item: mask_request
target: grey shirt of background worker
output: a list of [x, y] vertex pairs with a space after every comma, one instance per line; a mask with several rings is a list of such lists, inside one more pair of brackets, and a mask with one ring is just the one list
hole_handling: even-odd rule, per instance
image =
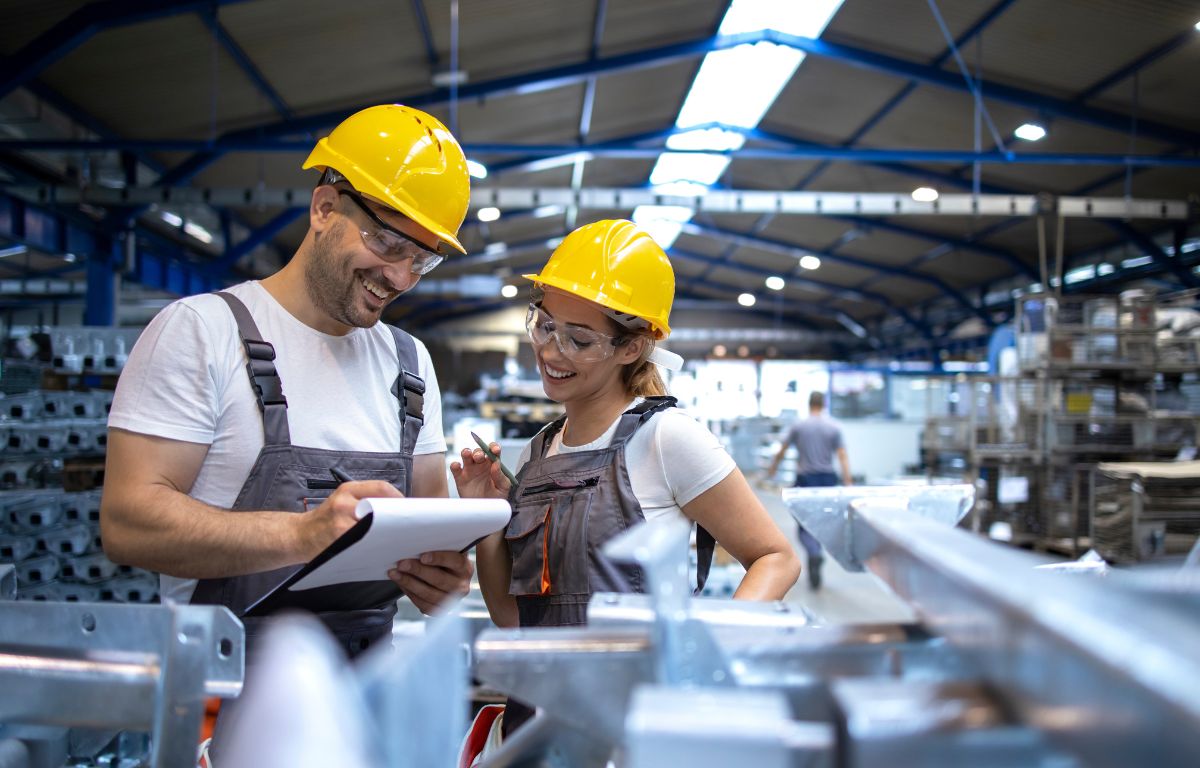
[[839, 426], [822, 413], [812, 415], [808, 418], [797, 422], [790, 428], [784, 441], [784, 446], [791, 445], [796, 447], [798, 455], [796, 472], [800, 474], [835, 473], [834, 464], [835, 453], [844, 447], [842, 434]]

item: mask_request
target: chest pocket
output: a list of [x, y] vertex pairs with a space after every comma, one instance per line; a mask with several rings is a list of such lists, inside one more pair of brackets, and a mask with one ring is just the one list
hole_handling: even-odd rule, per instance
[[516, 596], [580, 595], [589, 593], [588, 523], [596, 490], [597, 478], [592, 478], [567, 485], [554, 483], [528, 489], [517, 501], [516, 510], [505, 532], [512, 563], [510, 594]]

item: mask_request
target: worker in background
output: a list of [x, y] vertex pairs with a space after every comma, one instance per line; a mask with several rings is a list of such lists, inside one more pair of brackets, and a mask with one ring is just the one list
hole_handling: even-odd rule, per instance
[[[841, 471], [842, 485], [853, 485], [849, 462], [840, 427], [825, 415], [825, 397], [823, 393], [813, 391], [809, 399], [809, 417], [792, 424], [766, 474], [769, 479], [774, 476], [789, 447], [795, 446], [798, 454], [794, 487], [834, 486], [838, 484], [838, 475], [834, 472], [833, 460], [836, 455]], [[798, 524], [799, 537], [808, 557], [807, 570], [810, 587], [815, 590], [820, 588], [823, 559], [821, 545], [802, 525]]]
[[[546, 395], [563, 405], [566, 415], [539, 431], [517, 460], [515, 489], [479, 448], [465, 449], [450, 467], [461, 497], [510, 498], [515, 513], [507, 528], [477, 544], [477, 565], [481, 589], [494, 622], [501, 627], [542, 627], [583, 625], [592, 592], [638, 592], [643, 588], [637, 570], [616, 566], [599, 554], [604, 543], [632, 525], [683, 518], [697, 524], [698, 589], [702, 587], [711, 562], [714, 536], [747, 570], [734, 598], [757, 600], [782, 599], [799, 575], [799, 559], [716, 437], [668, 397], [657, 365], [681, 365], [678, 357], [655, 346], [670, 333], [668, 319], [674, 294], [674, 274], [667, 256], [648, 234], [629, 221], [606, 220], [583, 226], [566, 237], [539, 274], [524, 275], [534, 282], [526, 323]], [[527, 707], [510, 701], [502, 726], [507, 734], [532, 714]]]
[[[356, 112], [318, 143], [302, 167], [322, 171], [308, 206], [309, 228], [297, 251], [283, 269], [260, 281], [247, 281], [221, 292], [184, 298], [164, 308], [142, 333], [119, 380], [111, 410], [101, 520], [104, 549], [110, 559], [160, 572], [162, 601], [223, 604], [238, 615], [354, 525], [356, 502], [365, 497], [447, 496], [439, 387], [425, 346], [410, 335], [379, 321], [385, 308], [454, 251], [465, 252], [456, 237], [470, 200], [464, 151], [442, 123], [425, 112], [399, 105], [384, 105]], [[449, 595], [467, 593], [472, 569], [465, 554], [437, 552], [398, 562], [394, 570], [354, 590], [327, 586], [314, 609], [350, 655], [390, 638], [399, 586], [422, 612], [430, 612]], [[251, 661], [260, 620], [244, 618]]]

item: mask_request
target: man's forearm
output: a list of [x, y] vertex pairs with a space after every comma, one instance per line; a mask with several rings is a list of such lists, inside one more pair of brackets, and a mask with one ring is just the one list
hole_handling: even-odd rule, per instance
[[223, 510], [203, 503], [167, 486], [152, 486], [139, 489], [136, 494], [121, 496], [106, 491], [102, 504], [101, 526], [105, 552], [115, 562], [133, 565], [180, 578], [210, 578], [243, 575], [307, 561], [314, 555], [315, 536], [310, 535], [302, 515], [284, 512]]

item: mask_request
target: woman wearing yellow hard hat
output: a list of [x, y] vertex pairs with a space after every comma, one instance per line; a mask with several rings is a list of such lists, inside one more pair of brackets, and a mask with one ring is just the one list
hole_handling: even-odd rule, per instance
[[[585, 623], [587, 602], [593, 592], [642, 592], [641, 573], [614, 565], [599, 554], [603, 543], [632, 525], [683, 518], [697, 524], [698, 589], [702, 588], [712, 556], [714, 536], [747, 570], [733, 597], [769, 601], [782, 598], [800, 574], [799, 559], [716, 437], [668, 398], [656, 366], [679, 367], [681, 359], [655, 345], [668, 336], [675, 277], [668, 257], [647, 233], [628, 220], [605, 220], [583, 226], [566, 237], [539, 273], [524, 276], [534, 282], [526, 324], [546, 394], [564, 405], [565, 416], [547, 426], [533, 438], [518, 461], [515, 487], [479, 449], [465, 449], [451, 469], [461, 497], [509, 497], [515, 513], [506, 529], [477, 545], [478, 578], [492, 618], [500, 626], [571, 626]], [[507, 733], [529, 715], [528, 707], [509, 705], [504, 726]]]

